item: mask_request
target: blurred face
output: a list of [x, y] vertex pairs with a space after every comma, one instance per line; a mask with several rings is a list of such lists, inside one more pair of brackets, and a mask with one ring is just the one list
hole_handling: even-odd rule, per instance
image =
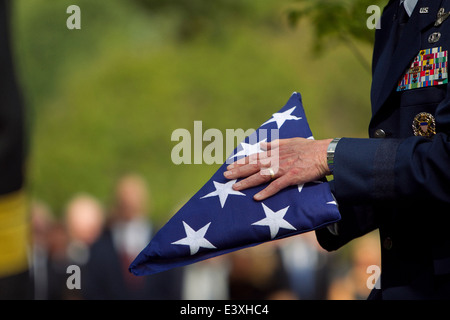
[[92, 199], [84, 198], [78, 198], [69, 205], [67, 212], [67, 226], [69, 234], [72, 238], [88, 244], [92, 243], [98, 236], [101, 230], [103, 222], [103, 213], [99, 204]]
[[141, 216], [145, 213], [146, 209], [147, 200], [146, 187], [142, 180], [134, 177], [129, 177], [123, 179], [119, 184], [117, 188], [116, 196], [117, 200], [117, 213], [121, 219], [128, 220], [136, 217]]

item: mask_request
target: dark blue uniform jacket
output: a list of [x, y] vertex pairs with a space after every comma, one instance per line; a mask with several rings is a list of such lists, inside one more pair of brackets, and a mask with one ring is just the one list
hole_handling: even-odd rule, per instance
[[[372, 113], [368, 139], [342, 138], [336, 147], [334, 178], [330, 183], [343, 219], [337, 224], [337, 236], [325, 228], [317, 231], [318, 242], [327, 250], [336, 250], [351, 240], [378, 228], [380, 233], [382, 256], [381, 290], [373, 291], [371, 297], [387, 299], [437, 299], [450, 297], [450, 93], [447, 83], [447, 72], [438, 59], [428, 59], [426, 68], [420, 62], [428, 52], [441, 52], [444, 57], [450, 49], [450, 17], [435, 25], [440, 8], [444, 8], [444, 14], [450, 11], [450, 0], [420, 0], [399, 37], [395, 39], [396, 34], [399, 0], [388, 2], [381, 17], [381, 28], [377, 30], [373, 58], [373, 78], [371, 95]], [[420, 121], [413, 121], [421, 112], [434, 116], [436, 134], [431, 137], [414, 135], [413, 124], [424, 133], [431, 123], [420, 129]], [[399, 81], [405, 79], [421, 83], [421, 73], [427, 68], [435, 74], [440, 73], [438, 81], [419, 88], [411, 88], [406, 85], [399, 86]], [[419, 69], [413, 70], [415, 60], [417, 65]]]

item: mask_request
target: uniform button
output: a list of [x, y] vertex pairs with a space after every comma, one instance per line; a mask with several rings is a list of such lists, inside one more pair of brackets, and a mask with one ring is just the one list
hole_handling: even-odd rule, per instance
[[391, 238], [390, 237], [386, 237], [383, 242], [383, 248], [387, 250], [390, 250], [392, 248], [393, 242]]
[[386, 136], [386, 134], [384, 130], [382, 129], [377, 129], [374, 133], [374, 137], [377, 138], [385, 138]]

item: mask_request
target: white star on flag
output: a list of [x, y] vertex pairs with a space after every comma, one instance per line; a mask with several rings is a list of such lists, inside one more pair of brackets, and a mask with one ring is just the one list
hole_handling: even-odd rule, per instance
[[184, 228], [186, 233], [186, 237], [177, 241], [170, 243], [177, 245], [188, 245], [190, 248], [190, 254], [193, 255], [197, 253], [200, 247], [212, 249], [216, 249], [216, 247], [210, 243], [206, 238], [205, 240], [205, 235], [208, 229], [211, 222], [206, 225], [197, 231], [194, 231], [188, 224], [183, 221]]
[[296, 107], [294, 107], [290, 109], [283, 112], [276, 113], [271, 116], [273, 117], [261, 125], [262, 126], [272, 122], [276, 122], [279, 130], [286, 120], [300, 120], [303, 118], [301, 117], [296, 117], [291, 115], [293, 111], [294, 111]]
[[265, 139], [261, 141], [254, 144], [251, 144], [243, 142], [240, 145], [243, 149], [238, 152], [230, 157], [230, 158], [234, 158], [240, 156], [244, 156], [246, 157], [250, 155], [263, 152], [264, 150], [261, 149], [260, 145], [261, 143], [266, 141], [268, 139]]
[[313, 135], [308, 124], [301, 95], [295, 92], [281, 109], [272, 111], [270, 116], [265, 119], [266, 123], [248, 136], [234, 150], [227, 150], [228, 159], [217, 170], [204, 184], [155, 235], [148, 245], [144, 248], [130, 265], [129, 271], [138, 276], [149, 275], [198, 262], [271, 241], [312, 231], [331, 225], [340, 220], [341, 216], [329, 185], [325, 180], [287, 187], [263, 202], [253, 200], [253, 196], [268, 186], [271, 181], [244, 190], [236, 191], [231, 187], [241, 179], [231, 180], [224, 176], [231, 161], [240, 161], [243, 156], [249, 156], [260, 162], [265, 160], [270, 161], [270, 167], [278, 170], [280, 160], [276, 144], [272, 144], [267, 156], [262, 141], [273, 143], [278, 140], [299, 137], [306, 139], [313, 139]]
[[245, 194], [241, 192], [233, 190], [232, 188], [233, 184], [238, 180], [236, 179], [230, 181], [226, 183], [221, 183], [214, 181], [213, 182], [216, 189], [216, 190], [200, 198], [201, 199], [208, 198], [206, 197], [218, 196], [220, 200], [221, 206], [223, 208], [227, 199], [228, 195], [236, 195], [245, 196]]
[[[301, 192], [304, 186], [304, 184], [299, 184], [298, 187], [298, 191]], [[322, 181], [316, 180], [318, 181], [313, 181], [313, 183], [320, 184], [324, 182]]]
[[294, 227], [284, 219], [286, 213], [289, 208], [289, 206], [280, 210], [276, 212], [273, 211], [269, 208], [263, 204], [262, 204], [266, 217], [252, 224], [253, 225], [264, 226], [268, 226], [270, 230], [272, 240], [274, 238], [275, 238], [280, 228], [292, 230], [296, 230], [296, 228]]

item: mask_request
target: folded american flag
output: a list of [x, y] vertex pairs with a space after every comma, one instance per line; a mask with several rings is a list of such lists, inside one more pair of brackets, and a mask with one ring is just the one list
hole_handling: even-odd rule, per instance
[[223, 175], [228, 164], [253, 153], [260, 152], [259, 142], [272, 140], [268, 133], [277, 128], [277, 138], [282, 139], [296, 137], [300, 137], [313, 139], [304, 111], [300, 93], [294, 92], [284, 107], [276, 113], [258, 129], [241, 143], [227, 160], [204, 186], [163, 226], [155, 236], [130, 265], [129, 270], [136, 275], [147, 275], [186, 265], [248, 247], [314, 230], [340, 220], [340, 214], [327, 182], [319, 181], [286, 188], [275, 195], [261, 202], [255, 201], [253, 196], [268, 185], [265, 184], [242, 191], [233, 191], [232, 186], [237, 180], [227, 180]]

